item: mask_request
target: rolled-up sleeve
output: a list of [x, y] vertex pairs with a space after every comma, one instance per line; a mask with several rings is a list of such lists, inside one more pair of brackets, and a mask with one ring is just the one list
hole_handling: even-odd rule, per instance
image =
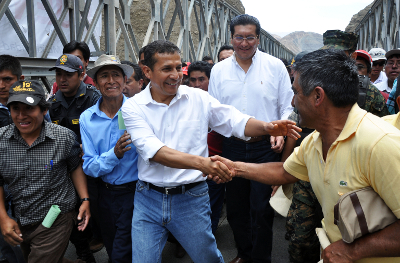
[[134, 107], [132, 107], [131, 103], [136, 103], [131, 100], [124, 104], [121, 110], [127, 131], [131, 135], [131, 139], [136, 148], [137, 151], [147, 165], [151, 165], [150, 159], [154, 157], [154, 156], [165, 144], [158, 139], [151, 128], [142, 116], [141, 116], [136, 112]]
[[[83, 167], [84, 173], [90, 176], [95, 177], [99, 177], [105, 175], [109, 173], [118, 165], [120, 161], [117, 157], [114, 152], [114, 146], [106, 152], [100, 154], [96, 149], [90, 134], [87, 129], [86, 120], [87, 115], [82, 114], [79, 121], [80, 125], [81, 136], [83, 152], [84, 152], [83, 159]], [[108, 136], [103, 134], [102, 136]]]
[[209, 94], [208, 114], [209, 112], [209, 126], [214, 130], [224, 136], [229, 137], [234, 136], [246, 140], [251, 138], [244, 135], [246, 125], [249, 119], [254, 117], [242, 113], [232, 106], [228, 105], [222, 104], [216, 99]]

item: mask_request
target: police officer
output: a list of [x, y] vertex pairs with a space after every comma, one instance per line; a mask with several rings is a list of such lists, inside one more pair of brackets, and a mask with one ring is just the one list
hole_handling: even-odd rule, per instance
[[[84, 66], [82, 62], [77, 56], [69, 54], [64, 54], [57, 59], [56, 64], [51, 70], [56, 70], [56, 82], [59, 89], [49, 100], [52, 104], [49, 110], [52, 122], [59, 125], [66, 127], [74, 131], [77, 136], [78, 141], [81, 145], [81, 140], [79, 122], [79, 118], [82, 112], [94, 105], [101, 96], [101, 95], [94, 86], [86, 84], [82, 81], [85, 75], [83, 71]], [[90, 233], [89, 229], [82, 233], [78, 231], [73, 230], [70, 239], [75, 246], [78, 257], [88, 263], [95, 262], [92, 252], [90, 250], [88, 240]], [[95, 182], [90, 182], [88, 178], [88, 186], [90, 189], [90, 184], [95, 184]], [[89, 190], [89, 196], [91, 196]], [[90, 202], [92, 208], [92, 202]]]

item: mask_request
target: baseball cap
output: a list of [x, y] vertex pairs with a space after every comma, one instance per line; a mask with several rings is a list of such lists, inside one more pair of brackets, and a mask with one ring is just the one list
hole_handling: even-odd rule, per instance
[[93, 79], [94, 79], [96, 74], [102, 67], [111, 65], [119, 67], [124, 73], [127, 77], [130, 77], [133, 73], [134, 69], [130, 66], [126, 64], [121, 64], [121, 63], [118, 57], [113, 55], [107, 55], [103, 54], [94, 62], [94, 67], [86, 72], [87, 75]]
[[13, 102], [19, 102], [33, 106], [35, 106], [41, 101], [39, 100], [45, 99], [45, 93], [43, 88], [39, 82], [38, 81], [30, 80], [24, 81], [26, 80], [22, 80], [15, 82], [11, 87], [9, 91], [9, 98], [7, 102], [7, 106], [8, 105]]
[[331, 49], [329, 48], [344, 50], [355, 50], [357, 46], [358, 41], [358, 37], [356, 34], [342, 31], [340, 30], [327, 30], [323, 35], [323, 42], [324, 46], [320, 49]]
[[192, 62], [185, 62], [184, 64], [187, 66], [182, 67], [182, 71], [184, 75], [188, 75], [188, 69], [191, 63]]
[[386, 55], [386, 51], [384, 49], [380, 48], [373, 48], [367, 53], [369, 53], [372, 59], [372, 61], [382, 60], [386, 60], [385, 53]]
[[362, 57], [364, 58], [371, 63], [372, 66], [372, 59], [369, 53], [364, 50], [356, 50], [355, 52], [357, 55], [357, 57]]
[[69, 54], [64, 54], [58, 58], [54, 67], [53, 67], [48, 70], [54, 70], [58, 68], [64, 70], [68, 72], [74, 72], [78, 71], [80, 74], [83, 70], [83, 64], [82, 62], [77, 56]]
[[394, 55], [400, 55], [400, 49], [393, 49], [389, 51], [385, 54], [385, 55], [387, 59], [391, 56]]

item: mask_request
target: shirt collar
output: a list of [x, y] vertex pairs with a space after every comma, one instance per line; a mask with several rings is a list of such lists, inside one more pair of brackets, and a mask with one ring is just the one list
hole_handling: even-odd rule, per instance
[[[101, 117], [103, 113], [104, 114], [100, 109], [100, 104], [102, 103], [103, 99], [103, 97], [100, 97], [96, 103], [94, 109], [95, 109], [91, 115], [90, 119], [92, 120], [94, 115], [95, 114], [100, 117]], [[123, 101], [122, 106], [125, 103], [128, 98], [124, 95], [122, 93], [123, 97]], [[119, 112], [121, 109], [120, 107]]]
[[[139, 101], [136, 103], [143, 105], [147, 105], [145, 104], [152, 103], [156, 104], [159, 103], [155, 101], [152, 97], [150, 89], [151, 89], [151, 81], [146, 87], [144, 90], [139, 93], [141, 97]], [[171, 103], [172, 103], [178, 100], [183, 96], [184, 96], [187, 98], [189, 98], [188, 90], [188, 86], [184, 85], [180, 85], [177, 91], [176, 96], [172, 99]]]
[[[343, 141], [347, 139], [354, 134], [355, 134], [362, 120], [365, 116], [367, 112], [359, 107], [357, 103], [355, 103], [352, 107], [349, 113], [345, 124], [342, 131], [341, 132], [335, 142]], [[320, 132], [315, 132], [313, 135], [314, 141], [317, 141], [320, 136]]]
[[[255, 53], [252, 58], [252, 63], [254, 63], [260, 55], [258, 54], [262, 51], [258, 51], [260, 50], [257, 48]], [[233, 52], [235, 53], [231, 56], [234, 62], [238, 67], [239, 65], [236, 58], [236, 52]]]
[[5, 105], [4, 105], [1, 103], [0, 104], [0, 108], [2, 108], [7, 109], [8, 112], [8, 109]]

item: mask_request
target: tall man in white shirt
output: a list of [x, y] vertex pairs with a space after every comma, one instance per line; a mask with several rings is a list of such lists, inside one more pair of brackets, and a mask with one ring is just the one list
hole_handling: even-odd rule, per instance
[[[268, 122], [272, 120], [286, 119], [292, 111], [291, 101], [293, 97], [289, 76], [282, 61], [258, 50], [260, 30], [260, 25], [257, 18], [247, 15], [240, 15], [232, 19], [230, 27], [233, 47], [235, 51], [234, 55], [216, 64], [212, 69], [208, 92], [221, 103], [233, 106], [241, 112], [253, 116], [257, 119]], [[270, 186], [241, 178], [235, 178], [226, 185], [227, 211], [228, 221], [233, 231], [238, 253], [236, 258], [230, 263], [257, 262], [271, 262], [272, 238], [272, 228], [274, 212], [269, 203], [272, 190]], [[253, 138], [247, 142], [234, 135], [224, 139], [222, 155], [230, 160], [261, 163], [281, 160], [279, 154], [283, 148], [284, 141], [283, 137], [263, 136]]]
[[170, 231], [188, 253], [192, 260], [197, 263], [207, 263], [224, 262], [221, 254], [217, 248], [215, 240], [211, 230], [210, 209], [207, 184], [202, 174], [230, 175], [230, 171], [221, 162], [213, 162], [208, 158], [207, 137], [208, 126], [227, 137], [234, 136], [246, 140], [253, 136], [262, 136], [266, 134], [279, 135], [287, 134], [292, 137], [297, 138], [296, 128], [291, 121], [278, 121], [273, 124], [257, 120], [241, 113], [233, 107], [221, 104], [205, 91], [180, 85], [183, 77], [180, 51], [172, 42], [160, 40], [148, 45], [145, 50], [144, 59], [144, 72], [150, 80], [148, 87], [143, 91], [127, 101], [121, 109], [127, 130], [140, 156], [138, 160], [139, 179], [136, 188], [132, 226], [132, 262], [152, 263], [161, 261], [161, 253]]

